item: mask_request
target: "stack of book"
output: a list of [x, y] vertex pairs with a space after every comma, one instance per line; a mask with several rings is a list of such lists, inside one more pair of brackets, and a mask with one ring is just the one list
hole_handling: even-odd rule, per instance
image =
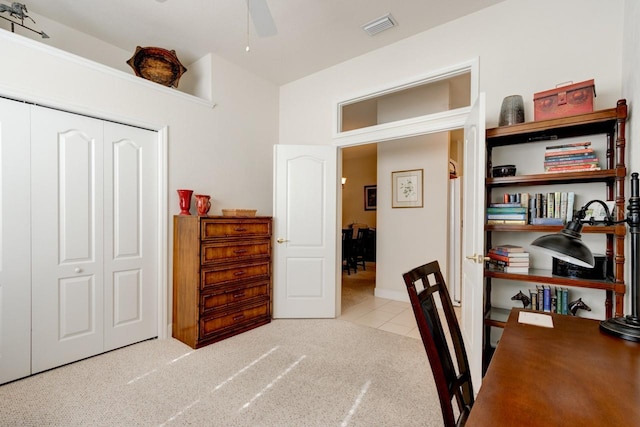
[[487, 255], [490, 260], [488, 261], [489, 269], [503, 271], [507, 273], [527, 273], [529, 269], [529, 253], [525, 251], [523, 247], [514, 245], [500, 245], [490, 249], [488, 255]]
[[550, 146], [546, 147], [544, 164], [545, 172], [549, 173], [564, 172], [577, 172], [595, 170], [600, 170], [597, 158], [591, 146], [591, 142], [581, 142], [577, 143], [572, 143]]
[[[506, 196], [504, 199], [504, 203], [490, 203], [486, 210], [487, 220], [487, 224], [527, 224], [529, 215], [528, 198], [528, 193], [519, 193], [517, 198], [508, 199]], [[526, 195], [526, 197], [520, 197]]]

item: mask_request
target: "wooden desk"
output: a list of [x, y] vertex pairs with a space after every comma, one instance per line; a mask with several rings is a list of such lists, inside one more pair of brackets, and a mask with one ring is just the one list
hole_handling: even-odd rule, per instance
[[554, 329], [518, 323], [519, 309], [514, 309], [511, 313], [500, 341], [490, 364], [467, 423], [469, 427], [482, 426], [636, 426], [640, 425], [640, 344], [609, 336], [599, 331], [599, 322], [582, 318], [553, 314]]

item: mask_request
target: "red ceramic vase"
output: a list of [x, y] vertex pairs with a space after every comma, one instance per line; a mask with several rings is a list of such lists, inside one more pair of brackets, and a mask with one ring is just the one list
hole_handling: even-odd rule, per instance
[[199, 195], [195, 195], [196, 201], [196, 206], [198, 214], [198, 215], [202, 216], [206, 215], [209, 211], [211, 206], [210, 197], [209, 195], [203, 195], [197, 194]]
[[180, 215], [191, 215], [190, 210], [191, 201], [191, 197], [193, 192], [192, 190], [184, 189], [178, 189], [177, 192], [179, 196]]

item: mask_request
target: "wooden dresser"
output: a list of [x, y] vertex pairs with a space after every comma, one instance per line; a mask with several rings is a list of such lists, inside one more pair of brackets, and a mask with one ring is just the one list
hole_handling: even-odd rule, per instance
[[175, 215], [174, 220], [173, 286], [173, 337], [194, 348], [198, 348], [271, 322], [271, 238], [272, 222], [270, 217], [241, 217], [185, 216]]

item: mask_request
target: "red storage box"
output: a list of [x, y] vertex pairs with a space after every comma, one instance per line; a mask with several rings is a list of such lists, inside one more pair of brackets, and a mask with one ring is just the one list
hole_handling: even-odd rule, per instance
[[594, 79], [573, 84], [557, 87], [553, 89], [534, 94], [534, 121], [552, 119], [586, 113], [593, 112], [593, 101], [596, 94], [595, 92]]

